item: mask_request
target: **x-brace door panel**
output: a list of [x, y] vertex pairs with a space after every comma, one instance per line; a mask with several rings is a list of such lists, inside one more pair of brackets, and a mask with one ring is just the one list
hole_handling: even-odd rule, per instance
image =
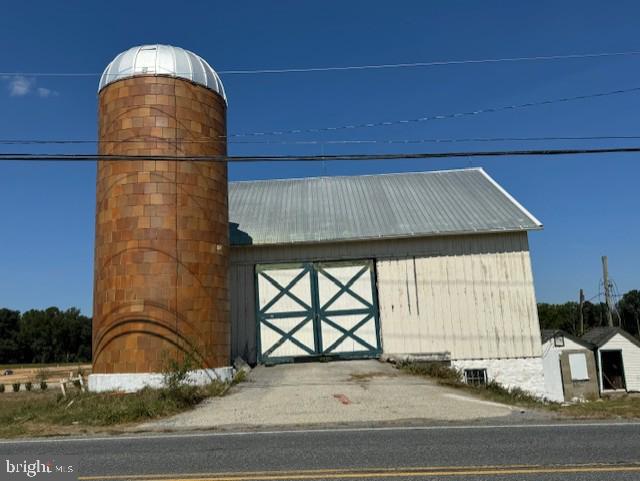
[[354, 357], [374, 356], [380, 352], [377, 305], [374, 284], [373, 261], [352, 262], [319, 263], [314, 266], [316, 271], [318, 295], [318, 315], [322, 352], [327, 355], [332, 354]]
[[316, 355], [315, 315], [312, 285], [313, 277], [313, 269], [311, 264], [294, 264], [296, 265], [256, 266], [258, 302], [258, 327], [260, 354], [262, 360]]

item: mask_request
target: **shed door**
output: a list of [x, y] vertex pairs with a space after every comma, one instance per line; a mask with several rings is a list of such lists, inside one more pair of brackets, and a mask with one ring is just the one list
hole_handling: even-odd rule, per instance
[[257, 311], [260, 360], [270, 362], [286, 361], [312, 356], [362, 357], [374, 357], [380, 353], [378, 318], [373, 262], [369, 260], [364, 261], [273, 265], [260, 265], [256, 267], [258, 307]]

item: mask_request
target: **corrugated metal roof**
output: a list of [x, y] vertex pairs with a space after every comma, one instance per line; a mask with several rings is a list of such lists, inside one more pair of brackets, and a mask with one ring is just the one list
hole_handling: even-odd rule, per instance
[[480, 168], [456, 170], [412, 173], [233, 182], [229, 186], [229, 202], [232, 245], [255, 245], [337, 241], [512, 231], [539, 229], [543, 225]]

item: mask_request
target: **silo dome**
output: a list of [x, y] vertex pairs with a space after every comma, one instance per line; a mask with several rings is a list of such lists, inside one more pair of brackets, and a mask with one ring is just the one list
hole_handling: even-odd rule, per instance
[[119, 54], [106, 68], [101, 77], [99, 85], [99, 91], [111, 83], [123, 79], [143, 75], [162, 75], [185, 79], [212, 90], [217, 93], [226, 101], [226, 97], [221, 79], [211, 66], [202, 58], [190, 51], [177, 47], [166, 45], [144, 45], [131, 48]]

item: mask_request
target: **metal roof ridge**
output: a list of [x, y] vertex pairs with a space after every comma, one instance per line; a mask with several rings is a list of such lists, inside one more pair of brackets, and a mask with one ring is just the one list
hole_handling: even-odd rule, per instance
[[371, 174], [338, 175], [334, 176], [327, 175], [321, 176], [300, 177], [282, 178], [267, 179], [241, 180], [230, 181], [229, 184], [254, 183], [279, 182], [288, 181], [301, 181], [327, 179], [341, 179], [348, 178], [371, 177], [397, 176], [399, 175], [432, 174], [436, 174], [458, 172], [480, 171], [486, 174], [486, 173], [482, 167], [468, 167], [466, 168], [450, 169], [426, 171], [417, 171], [395, 172]]

